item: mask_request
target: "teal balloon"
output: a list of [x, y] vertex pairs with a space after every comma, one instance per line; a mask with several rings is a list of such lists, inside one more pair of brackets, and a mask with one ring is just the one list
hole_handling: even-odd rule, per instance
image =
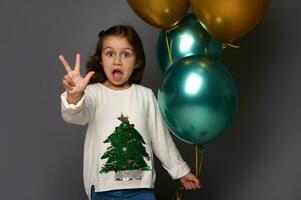
[[[166, 37], [166, 33], [163, 29], [160, 33], [157, 42], [157, 57], [161, 71], [164, 72], [170, 67], [172, 63], [177, 61], [185, 57], [195, 55], [199, 55], [206, 56], [210, 58], [220, 60], [222, 55], [222, 43], [209, 35], [199, 22], [193, 13], [188, 13], [179, 24], [177, 28], [171, 30]], [[170, 61], [166, 39], [168, 40], [172, 62]]]
[[223, 64], [217, 60], [213, 60], [203, 56], [190, 56], [182, 59], [172, 65], [164, 75], [158, 92], [158, 100], [161, 113], [169, 129], [179, 138], [185, 142], [200, 145], [207, 144], [223, 133], [233, 119], [237, 108], [238, 98], [236, 85], [234, 80], [229, 72]]

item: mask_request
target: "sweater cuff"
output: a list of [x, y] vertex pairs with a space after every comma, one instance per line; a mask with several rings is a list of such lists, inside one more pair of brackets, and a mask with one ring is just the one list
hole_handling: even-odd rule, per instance
[[83, 95], [80, 100], [80, 101], [75, 104], [69, 104], [67, 100], [67, 93], [65, 90], [65, 92], [61, 94], [61, 98], [62, 104], [67, 111], [71, 113], [74, 113], [78, 111], [83, 105], [84, 100], [85, 98], [85, 94], [83, 94]]
[[185, 163], [187, 162], [183, 162], [183, 164], [181, 165], [176, 166], [169, 170], [169, 173], [173, 180], [174, 179], [178, 179], [182, 177], [183, 177], [188, 174], [191, 170], [187, 164]]

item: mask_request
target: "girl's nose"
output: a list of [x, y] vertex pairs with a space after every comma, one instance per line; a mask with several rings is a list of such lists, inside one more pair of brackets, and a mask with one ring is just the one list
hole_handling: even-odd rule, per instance
[[121, 59], [120, 55], [117, 55], [114, 60], [114, 64], [117, 65], [121, 65]]

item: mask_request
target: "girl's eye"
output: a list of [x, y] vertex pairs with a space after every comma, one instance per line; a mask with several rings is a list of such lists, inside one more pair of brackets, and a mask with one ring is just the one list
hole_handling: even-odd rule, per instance
[[131, 57], [131, 53], [129, 52], [123, 52], [123, 56], [124, 58], [128, 58]]
[[114, 53], [110, 51], [109, 51], [105, 53], [106, 56], [111, 57], [115, 54]]

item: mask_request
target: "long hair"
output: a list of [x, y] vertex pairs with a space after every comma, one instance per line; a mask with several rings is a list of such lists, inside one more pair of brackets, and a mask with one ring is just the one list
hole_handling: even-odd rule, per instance
[[127, 25], [118, 25], [110, 28], [104, 31], [101, 31], [98, 36], [99, 37], [94, 54], [91, 56], [86, 64], [86, 73], [91, 71], [95, 71], [95, 73], [90, 80], [89, 84], [98, 83], [104, 83], [107, 79], [103, 69], [101, 56], [102, 52], [102, 48], [104, 39], [108, 36], [120, 36], [125, 37], [133, 48], [136, 56], [136, 62], [135, 65], [139, 66], [135, 68], [129, 80], [130, 84], [135, 83], [140, 84], [145, 66], [145, 56], [143, 46], [140, 38], [136, 31], [131, 27]]

